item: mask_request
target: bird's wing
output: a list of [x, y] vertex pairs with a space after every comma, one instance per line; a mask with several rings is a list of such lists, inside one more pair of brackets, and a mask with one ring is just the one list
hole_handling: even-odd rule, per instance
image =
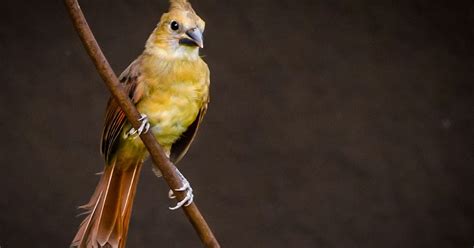
[[173, 143], [170, 153], [170, 160], [175, 164], [179, 162], [188, 150], [196, 135], [198, 129], [200, 125], [207, 110], [208, 102], [207, 99], [201, 108], [199, 113], [194, 121], [180, 137], [177, 141]]
[[[109, 157], [113, 152], [116, 145], [120, 139], [120, 135], [124, 126], [127, 121], [126, 117], [119, 105], [113, 97], [110, 97], [107, 105], [104, 128], [102, 134], [101, 151], [107, 162]], [[143, 94], [143, 89], [139, 80], [140, 72], [140, 63], [141, 57], [139, 57], [126, 68], [119, 77], [119, 79], [124, 89], [128, 94], [133, 103], [137, 103], [141, 98]]]

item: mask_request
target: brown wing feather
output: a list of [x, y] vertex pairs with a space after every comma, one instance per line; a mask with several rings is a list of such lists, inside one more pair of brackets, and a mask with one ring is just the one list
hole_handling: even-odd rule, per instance
[[198, 115], [195, 120], [180, 137], [176, 142], [172, 144], [170, 155], [170, 160], [175, 164], [179, 162], [188, 150], [196, 135], [198, 129], [200, 125], [207, 110], [208, 103], [206, 102], [200, 110]]
[[[112, 154], [119, 139], [118, 139], [127, 120], [125, 115], [118, 104], [113, 97], [110, 97], [107, 105], [104, 128], [102, 134], [101, 151], [107, 161], [109, 161], [110, 155]], [[138, 80], [140, 75], [140, 67], [141, 57], [139, 57], [126, 68], [119, 77], [119, 79], [131, 99], [132, 99], [133, 103], [137, 103], [141, 98], [143, 94], [142, 87], [140, 87], [140, 81]]]

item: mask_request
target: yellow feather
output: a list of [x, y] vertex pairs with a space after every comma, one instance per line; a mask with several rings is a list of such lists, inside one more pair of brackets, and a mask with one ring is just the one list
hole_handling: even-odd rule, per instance
[[144, 96], [137, 106], [139, 112], [147, 114], [153, 131], [160, 144], [165, 147], [170, 147], [196, 118], [202, 106], [206, 103], [208, 98], [209, 76], [209, 71], [207, 66], [203, 60], [199, 58], [195, 60], [183, 59], [179, 60], [177, 59], [169, 60], [160, 56], [152, 55], [145, 55], [143, 58], [141, 81], [145, 83]]

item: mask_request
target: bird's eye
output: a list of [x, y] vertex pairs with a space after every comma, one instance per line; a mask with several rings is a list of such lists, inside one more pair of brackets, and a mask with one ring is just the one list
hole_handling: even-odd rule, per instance
[[179, 29], [179, 25], [176, 21], [172, 21], [170, 24], [170, 28], [175, 31]]

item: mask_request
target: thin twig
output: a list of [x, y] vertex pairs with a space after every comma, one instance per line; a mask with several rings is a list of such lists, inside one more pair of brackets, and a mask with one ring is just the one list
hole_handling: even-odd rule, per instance
[[[128, 96], [123, 90], [116, 76], [107, 60], [101, 50], [89, 27], [77, 1], [78, 0], [65, 0], [65, 2], [74, 26], [80, 37], [84, 45], [86, 50], [94, 63], [100, 75], [108, 88], [124, 112], [129, 121], [135, 129], [139, 128], [141, 123], [139, 122], [140, 114], [130, 100]], [[176, 173], [175, 165], [171, 163], [151, 132], [141, 133], [140, 137], [148, 150], [154, 163], [162, 173], [165, 180], [171, 189], [176, 189], [181, 187], [181, 181]], [[194, 202], [183, 209], [186, 215], [198, 234], [200, 238], [205, 246], [214, 248], [220, 246], [208, 225], [198, 209]], [[182, 200], [185, 195], [181, 192], [174, 192], [177, 196], [178, 200]]]

